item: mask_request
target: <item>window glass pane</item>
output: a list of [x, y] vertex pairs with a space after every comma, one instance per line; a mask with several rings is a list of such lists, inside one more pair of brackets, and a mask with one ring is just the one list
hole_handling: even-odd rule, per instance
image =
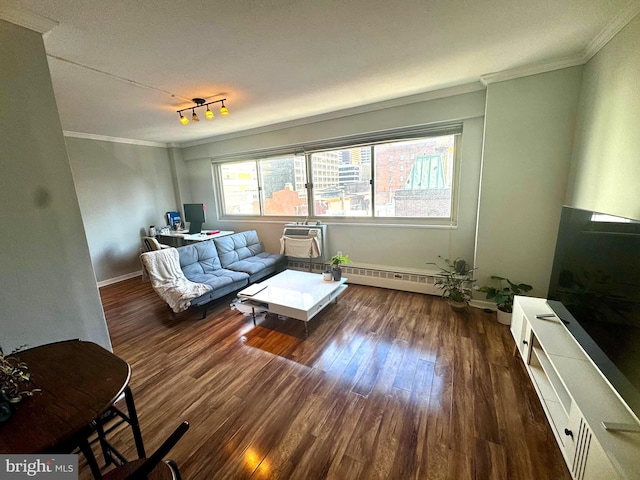
[[[415, 217], [450, 218], [452, 214], [452, 195], [454, 156], [454, 135], [374, 145], [375, 171], [375, 217]], [[393, 168], [396, 164], [400, 171], [408, 172], [406, 176], [393, 176]]]
[[306, 169], [304, 156], [287, 156], [260, 160], [260, 177], [262, 188], [264, 215], [308, 216], [306, 184]]
[[260, 215], [260, 208], [258, 194], [258, 179], [256, 161], [249, 161], [247, 162], [228, 163], [220, 165], [220, 175], [222, 183], [222, 192], [224, 207], [224, 213], [230, 215]]
[[315, 216], [371, 216], [371, 146], [314, 153], [311, 157], [311, 175], [313, 186], [313, 207]]

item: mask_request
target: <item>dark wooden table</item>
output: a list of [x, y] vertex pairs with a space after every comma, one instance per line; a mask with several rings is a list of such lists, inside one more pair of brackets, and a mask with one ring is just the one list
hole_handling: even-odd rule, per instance
[[99, 469], [87, 440], [93, 429], [90, 424], [110, 407], [124, 393], [139, 456], [144, 458], [144, 450], [131, 390], [128, 386], [131, 370], [128, 363], [95, 343], [74, 340], [50, 344], [19, 352], [17, 356], [26, 363], [31, 374], [31, 388], [38, 388], [42, 390], [19, 403], [8, 421], [0, 426], [0, 453], [67, 453], [78, 447], [83, 451], [95, 477], [100, 478]]

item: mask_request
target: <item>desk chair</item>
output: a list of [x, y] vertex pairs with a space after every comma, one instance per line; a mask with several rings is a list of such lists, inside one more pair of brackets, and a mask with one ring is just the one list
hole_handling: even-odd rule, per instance
[[[156, 238], [147, 236], [142, 237], [142, 246], [143, 244], [142, 252], [146, 252], [159, 250], [168, 248], [172, 248], [171, 246], [159, 243]], [[145, 267], [141, 261], [142, 269], [142, 277], [143, 281], [148, 281], [148, 274]]]
[[149, 458], [142, 458], [120, 466], [108, 472], [103, 476], [103, 480], [139, 480], [143, 479], [156, 480], [182, 480], [177, 465], [174, 461], [168, 460], [162, 463], [162, 460], [169, 452], [186, 432], [189, 428], [188, 422], [183, 421], [155, 452]]
[[142, 238], [143, 246], [143, 250], [146, 252], [159, 250], [167, 248], [172, 248], [168, 245], [160, 244], [155, 237], [151, 237], [146, 236]]

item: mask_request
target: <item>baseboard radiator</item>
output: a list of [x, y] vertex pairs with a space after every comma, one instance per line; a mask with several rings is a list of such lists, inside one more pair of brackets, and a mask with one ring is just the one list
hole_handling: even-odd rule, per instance
[[[434, 285], [437, 277], [427, 272], [422, 273], [418, 272], [410, 272], [383, 266], [378, 267], [372, 266], [342, 265], [342, 275], [348, 278], [348, 283], [361, 285], [365, 285], [412, 292], [429, 294], [440, 296], [442, 291]], [[309, 263], [300, 261], [288, 260], [288, 268], [304, 271], [309, 271]], [[312, 272], [320, 274], [324, 265], [314, 263]]]

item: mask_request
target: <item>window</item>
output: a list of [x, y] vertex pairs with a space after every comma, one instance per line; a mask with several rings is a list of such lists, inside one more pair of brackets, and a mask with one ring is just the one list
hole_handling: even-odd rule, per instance
[[[286, 154], [278, 156], [217, 164], [217, 169], [224, 215], [353, 218], [370, 219], [374, 224], [377, 219], [395, 219], [402, 224], [402, 219], [421, 218], [448, 221], [454, 218], [454, 198], [456, 159], [456, 141], [460, 128], [448, 127], [442, 129], [445, 134], [322, 150], [318, 149], [305, 155]], [[404, 172], [400, 175], [393, 175], [394, 171]]]
[[307, 216], [307, 195], [305, 187], [306, 180], [305, 169], [305, 159], [301, 156], [288, 156], [261, 160], [258, 162], [260, 171], [261, 199], [264, 215], [295, 216]]
[[[379, 217], [407, 217], [452, 218], [452, 195], [454, 172], [455, 135], [443, 136], [381, 144], [374, 146], [374, 165], [375, 207], [374, 216]], [[406, 183], [400, 176], [397, 182], [392, 181], [392, 175], [386, 182], [383, 174], [384, 168], [392, 157], [401, 158], [400, 170], [408, 172]]]
[[259, 215], [260, 213], [258, 198], [257, 166], [255, 162], [239, 162], [220, 165], [220, 174], [222, 186], [224, 211], [226, 214], [239, 215]]
[[314, 153], [310, 155], [311, 176], [313, 187], [313, 216], [365, 216], [370, 215], [371, 195], [370, 181], [371, 175], [371, 147], [352, 148]]
[[[360, 153], [364, 147], [320, 152], [311, 155], [311, 170], [314, 196], [313, 217], [328, 216], [338, 217], [367, 216], [393, 218], [452, 218], [452, 199], [455, 134], [414, 140], [393, 142], [373, 145], [365, 148], [371, 152], [366, 163], [362, 161]], [[346, 172], [357, 167], [366, 167], [359, 175], [350, 176], [348, 182]], [[397, 163], [399, 170], [409, 172], [407, 176], [393, 176], [394, 168], [393, 163]]]
[[256, 215], [307, 216], [307, 205], [305, 184], [306, 178], [305, 158], [300, 156], [287, 156], [281, 157], [221, 164], [219, 166], [224, 215]]

